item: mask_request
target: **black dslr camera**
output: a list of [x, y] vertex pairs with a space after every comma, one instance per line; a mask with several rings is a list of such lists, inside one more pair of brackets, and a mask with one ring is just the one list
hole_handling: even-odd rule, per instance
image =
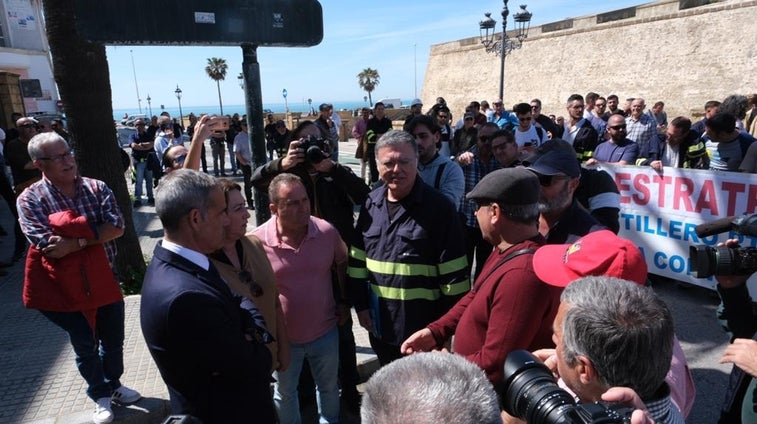
[[299, 143], [298, 148], [302, 149], [305, 153], [305, 156], [308, 161], [313, 164], [317, 164], [329, 157], [330, 147], [328, 141], [312, 135], [306, 137]]
[[504, 390], [500, 395], [503, 400], [505, 411], [511, 415], [524, 420], [530, 424], [583, 424], [600, 423], [604, 424], [629, 423], [633, 409], [615, 404], [597, 403], [576, 404], [571, 394], [560, 388], [549, 369], [529, 352], [525, 350], [516, 350], [508, 354], [504, 366], [504, 372], [505, 382], [503, 386]]
[[[750, 275], [757, 272], [757, 248], [751, 247], [728, 247], [724, 246], [712, 247], [705, 245], [695, 245], [689, 247], [690, 270], [693, 277], [698, 278], [705, 278], [715, 275]], [[732, 230], [742, 235], [757, 236], [757, 214], [736, 217], [729, 217], [701, 224], [695, 228], [696, 233], [700, 238]]]

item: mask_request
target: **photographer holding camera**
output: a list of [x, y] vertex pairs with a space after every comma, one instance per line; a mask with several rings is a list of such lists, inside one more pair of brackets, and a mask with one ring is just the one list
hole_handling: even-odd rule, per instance
[[[720, 362], [734, 364], [730, 377], [725, 401], [721, 409], [720, 423], [750, 423], [757, 422], [757, 378], [757, 340], [757, 312], [754, 310], [746, 283], [750, 275], [716, 275], [717, 289], [721, 299], [721, 305], [718, 311], [718, 317], [726, 331], [730, 332], [732, 344], [727, 347]], [[738, 239], [730, 239], [724, 245], [729, 248], [738, 248]]]
[[[673, 350], [673, 321], [669, 309], [650, 289], [629, 281], [603, 276], [579, 278], [567, 286], [561, 296], [561, 302], [554, 324], [555, 350], [543, 350], [535, 353], [549, 369], [558, 376], [583, 405], [570, 405], [571, 396], [558, 387], [546, 372], [525, 361], [521, 367], [513, 366], [509, 356], [505, 365], [506, 391], [504, 396], [506, 413], [528, 420], [531, 424], [561, 422], [596, 422], [591, 419], [581, 419], [574, 411], [593, 409], [591, 402], [622, 402], [645, 410], [647, 417], [635, 412], [631, 422], [649, 422], [649, 418], [660, 423], [684, 423], [684, 419], [670, 400], [670, 390], [664, 379], [669, 369]], [[617, 411], [617, 406], [600, 406], [603, 415], [610, 417], [616, 412], [622, 416], [629, 412]], [[538, 378], [540, 384], [528, 384]], [[509, 416], [505, 422], [513, 422]]]

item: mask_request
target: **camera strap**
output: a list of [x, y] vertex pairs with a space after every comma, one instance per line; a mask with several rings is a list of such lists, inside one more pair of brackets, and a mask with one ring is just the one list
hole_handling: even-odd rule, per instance
[[[531, 254], [535, 253], [536, 249], [530, 248], [524, 248], [509, 254], [500, 260], [487, 274], [483, 279], [479, 278], [481, 285], [500, 267], [507, 262], [513, 259], [518, 256], [526, 254]], [[472, 291], [476, 292], [478, 288], [474, 285]]]

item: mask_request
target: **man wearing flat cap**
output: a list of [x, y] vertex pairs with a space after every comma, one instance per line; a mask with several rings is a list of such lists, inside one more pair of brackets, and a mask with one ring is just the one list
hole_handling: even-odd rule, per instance
[[574, 194], [579, 185], [581, 174], [581, 167], [577, 161], [574, 153], [564, 150], [552, 150], [538, 157], [528, 168], [537, 176], [540, 187], [539, 210], [539, 231], [546, 239], [548, 244], [560, 244], [571, 243], [591, 232], [605, 228], [574, 198]]
[[454, 351], [481, 367], [495, 387], [503, 383], [503, 366], [506, 354], [515, 349], [533, 349], [551, 345], [551, 323], [556, 314], [562, 289], [547, 285], [536, 276], [532, 264], [534, 252], [546, 242], [539, 233], [536, 225], [539, 218], [539, 182], [534, 173], [524, 168], [507, 168], [494, 171], [485, 176], [466, 197], [476, 203], [476, 216], [485, 239], [494, 247], [471, 291], [443, 316], [410, 336], [401, 346], [403, 355], [439, 349], [455, 334]]

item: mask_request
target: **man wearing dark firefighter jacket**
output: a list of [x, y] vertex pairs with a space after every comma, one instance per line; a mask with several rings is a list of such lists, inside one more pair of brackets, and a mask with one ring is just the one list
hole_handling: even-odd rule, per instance
[[376, 156], [383, 185], [372, 191], [362, 206], [350, 252], [348, 273], [351, 296], [361, 325], [369, 331], [371, 344], [382, 366], [401, 357], [400, 345], [408, 336], [444, 315], [470, 288], [462, 229], [453, 205], [440, 193], [424, 183], [417, 175], [418, 152], [416, 142], [412, 135], [403, 131], [389, 131], [376, 143]]

